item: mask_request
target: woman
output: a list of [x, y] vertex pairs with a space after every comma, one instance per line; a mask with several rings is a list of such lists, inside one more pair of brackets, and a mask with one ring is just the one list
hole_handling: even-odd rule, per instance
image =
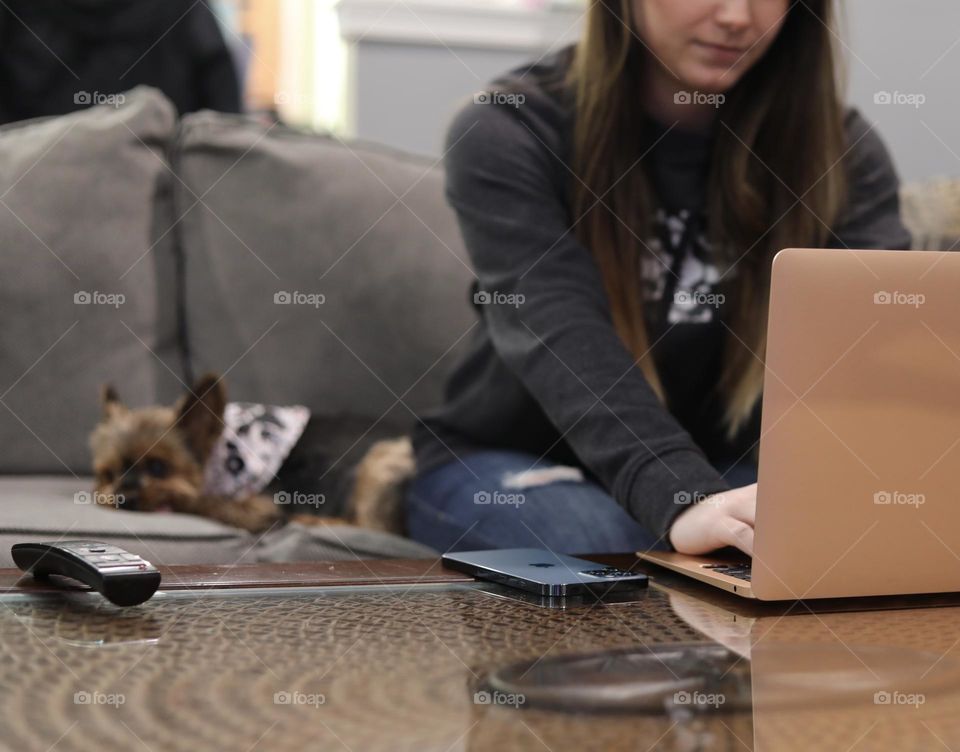
[[588, 10], [586, 32], [578, 45], [507, 76], [459, 114], [450, 132], [446, 162], [448, 199], [456, 211], [477, 275], [474, 300], [481, 320], [472, 349], [449, 381], [444, 407], [422, 418], [414, 439], [419, 472], [408, 494], [407, 525], [414, 538], [444, 550], [532, 546], [565, 552], [626, 551], [666, 545], [694, 555], [730, 545], [752, 553], [767, 291], [772, 257], [782, 247], [908, 248], [911, 241], [899, 218], [898, 179], [881, 140], [856, 112], [845, 112], [837, 89], [830, 28], [830, 0], [600, 0]]

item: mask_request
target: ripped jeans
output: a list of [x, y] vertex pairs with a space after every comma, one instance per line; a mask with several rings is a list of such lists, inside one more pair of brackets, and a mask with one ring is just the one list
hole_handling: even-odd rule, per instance
[[[471, 453], [417, 477], [410, 486], [406, 500], [407, 531], [412, 538], [443, 552], [525, 547], [542, 548], [565, 554], [624, 553], [645, 550], [667, 550], [666, 542], [641, 527], [606, 491], [571, 468], [559, 468], [553, 463], [519, 452], [497, 450]], [[749, 463], [733, 465], [720, 463], [718, 467], [733, 488], [756, 482], [756, 467]]]
[[559, 468], [553, 463], [519, 452], [497, 450], [471, 453], [416, 477], [409, 489], [406, 500], [407, 531], [412, 538], [443, 552], [503, 548], [543, 548], [566, 554], [621, 553], [667, 547], [632, 518], [606, 491], [571, 468]]

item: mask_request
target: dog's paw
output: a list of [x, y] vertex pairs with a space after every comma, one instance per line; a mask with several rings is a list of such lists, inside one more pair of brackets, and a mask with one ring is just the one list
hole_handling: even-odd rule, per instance
[[358, 467], [357, 477], [365, 476], [366, 481], [387, 485], [399, 484], [412, 477], [415, 471], [415, 463], [412, 445], [409, 439], [405, 438], [379, 441], [372, 446]]
[[254, 533], [262, 532], [279, 523], [282, 519], [282, 514], [270, 498], [259, 496], [249, 498], [236, 501], [227, 502], [231, 510], [229, 514], [230, 519], [225, 521]]
[[357, 467], [354, 485], [348, 507], [349, 516], [358, 526], [398, 533], [402, 533], [402, 485], [414, 476], [416, 467], [412, 445], [409, 438], [380, 441], [373, 445]]

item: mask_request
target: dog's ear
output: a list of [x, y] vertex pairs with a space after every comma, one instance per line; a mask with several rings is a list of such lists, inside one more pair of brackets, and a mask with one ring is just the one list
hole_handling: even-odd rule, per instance
[[126, 411], [128, 409], [121, 402], [117, 392], [111, 384], [104, 384], [101, 388], [101, 400], [102, 412], [104, 419], [109, 420]]
[[188, 447], [200, 464], [205, 462], [223, 430], [223, 419], [226, 403], [226, 391], [219, 376], [212, 374], [207, 374], [197, 381], [192, 390], [179, 400], [175, 408], [177, 417], [175, 424], [185, 438]]

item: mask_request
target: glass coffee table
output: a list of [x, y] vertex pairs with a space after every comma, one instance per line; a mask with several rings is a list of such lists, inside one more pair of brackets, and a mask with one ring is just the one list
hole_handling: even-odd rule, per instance
[[[658, 571], [648, 591], [615, 603], [545, 602], [443, 570], [437, 562], [404, 561], [165, 569], [162, 590], [143, 606], [120, 610], [87, 591], [56, 592], [0, 570], [0, 642], [3, 662], [0, 748], [14, 750], [347, 750], [463, 750], [928, 749], [960, 746], [960, 609], [952, 599], [934, 599], [850, 605], [758, 605]], [[593, 557], [605, 563], [631, 567], [630, 558]]]

